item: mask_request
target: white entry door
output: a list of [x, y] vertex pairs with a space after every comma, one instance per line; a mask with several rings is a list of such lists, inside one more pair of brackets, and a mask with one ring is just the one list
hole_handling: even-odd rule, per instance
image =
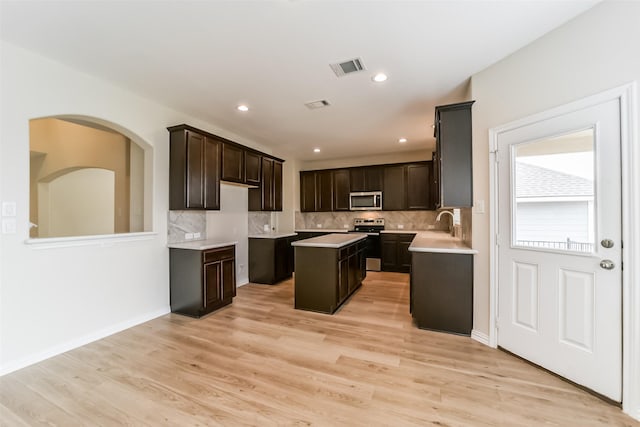
[[617, 401], [621, 401], [622, 355], [622, 326], [621, 312], [622, 278], [620, 130], [620, 109], [618, 99], [506, 131], [498, 136], [498, 234], [497, 238], [498, 272], [498, 345], [557, 374]]

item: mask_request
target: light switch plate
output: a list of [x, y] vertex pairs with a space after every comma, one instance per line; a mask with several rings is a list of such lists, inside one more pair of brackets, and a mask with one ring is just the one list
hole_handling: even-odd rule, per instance
[[185, 239], [188, 240], [192, 240], [194, 238], [194, 234], [192, 233], [185, 233]]
[[5, 217], [15, 217], [16, 215], [16, 202], [2, 202], [2, 216]]
[[201, 237], [201, 233], [200, 232], [197, 232], [193, 233], [193, 238], [196, 239], [200, 238]]

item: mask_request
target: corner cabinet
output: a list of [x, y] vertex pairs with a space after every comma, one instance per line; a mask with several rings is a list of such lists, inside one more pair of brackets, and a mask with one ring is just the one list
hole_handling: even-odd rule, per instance
[[226, 246], [218, 248], [202, 250], [170, 248], [170, 303], [172, 312], [194, 317], [200, 317], [224, 306], [231, 304], [233, 298], [236, 294], [235, 269], [235, 246]]
[[170, 195], [169, 210], [220, 210], [220, 181], [250, 186], [248, 198], [249, 211], [282, 211], [282, 198], [283, 160], [185, 124], [167, 128], [170, 133]]
[[187, 210], [191, 209], [204, 210], [220, 210], [220, 157], [221, 143], [216, 139], [193, 130], [182, 125], [169, 128], [170, 136], [170, 172], [169, 210]]
[[472, 207], [473, 203], [472, 174], [472, 125], [471, 108], [475, 100], [451, 105], [437, 106], [435, 110], [435, 127], [436, 147], [433, 158], [434, 172], [435, 203], [437, 208], [452, 207]]
[[248, 252], [249, 256], [249, 281], [253, 283], [268, 284], [274, 284], [289, 278], [292, 276], [294, 268], [294, 250], [290, 243], [297, 240], [297, 236], [284, 236], [276, 238], [248, 238], [249, 246]]
[[411, 270], [411, 253], [408, 251], [412, 241], [415, 237], [415, 233], [383, 233], [381, 236], [381, 270], [389, 272], [398, 272], [409, 273]]

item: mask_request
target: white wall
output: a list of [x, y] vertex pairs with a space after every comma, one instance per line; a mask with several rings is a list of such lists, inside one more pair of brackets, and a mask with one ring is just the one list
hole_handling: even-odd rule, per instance
[[115, 226], [115, 172], [107, 169], [85, 168], [69, 172], [49, 182], [37, 184], [40, 190], [47, 189], [38, 196], [48, 201], [40, 200], [38, 204], [39, 208], [38, 217], [40, 221], [39, 227], [39, 236], [44, 237], [76, 236], [106, 234], [113, 234]]
[[365, 155], [354, 158], [347, 158], [311, 161], [300, 162], [301, 170], [308, 170], [325, 169], [362, 166], [381, 164], [402, 163], [416, 161], [432, 160], [432, 151], [428, 150], [417, 150], [415, 151], [400, 151], [393, 153], [382, 155], [377, 155], [369, 156]]
[[[167, 234], [168, 190], [168, 126], [187, 123], [261, 150], [256, 144], [242, 139], [210, 124], [157, 104], [101, 80], [2, 41], [0, 48], [1, 75], [0, 80], [1, 105], [0, 156], [0, 200], [17, 202], [17, 234], [0, 234], [0, 374], [13, 370], [135, 324], [169, 312], [169, 294]], [[145, 196], [152, 206], [148, 213], [157, 234], [146, 240], [73, 247], [38, 249], [23, 242], [28, 238], [29, 198], [29, 119], [67, 114], [97, 117], [127, 130], [127, 136], [143, 140], [152, 147], [153, 167], [145, 171], [145, 179], [152, 181], [152, 190]]]
[[241, 186], [223, 183], [221, 185], [221, 195], [220, 199], [221, 207], [220, 211], [207, 211], [206, 215], [207, 233], [207, 238], [212, 238], [221, 239], [227, 241], [237, 241], [236, 250], [236, 281], [237, 285], [243, 285], [248, 283], [248, 188]]
[[[474, 200], [485, 200], [485, 206], [489, 206], [489, 148], [488, 129], [537, 113], [613, 88], [635, 81], [640, 81], [640, 56], [637, 51], [640, 40], [640, 2], [602, 2], [578, 17], [503, 60], [472, 76], [472, 98], [476, 100], [473, 110], [474, 168]], [[474, 274], [474, 330], [489, 334], [489, 236], [490, 224], [488, 212], [473, 214], [473, 246], [480, 251], [475, 259]], [[631, 397], [631, 403], [625, 402], [626, 410], [640, 419], [640, 399]], [[640, 387], [640, 382], [625, 385], [638, 391]], [[638, 287], [639, 283], [629, 283], [625, 286]]]

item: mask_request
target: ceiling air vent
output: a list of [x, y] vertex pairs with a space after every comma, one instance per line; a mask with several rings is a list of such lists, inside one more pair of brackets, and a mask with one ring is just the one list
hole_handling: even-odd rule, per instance
[[326, 107], [330, 105], [330, 103], [326, 100], [317, 100], [319, 101], [314, 101], [303, 104], [308, 108], [311, 109], [317, 109]]
[[330, 66], [334, 72], [338, 77], [341, 77], [348, 74], [364, 70], [365, 68], [363, 63], [360, 58], [357, 58], [335, 64], [330, 64]]

